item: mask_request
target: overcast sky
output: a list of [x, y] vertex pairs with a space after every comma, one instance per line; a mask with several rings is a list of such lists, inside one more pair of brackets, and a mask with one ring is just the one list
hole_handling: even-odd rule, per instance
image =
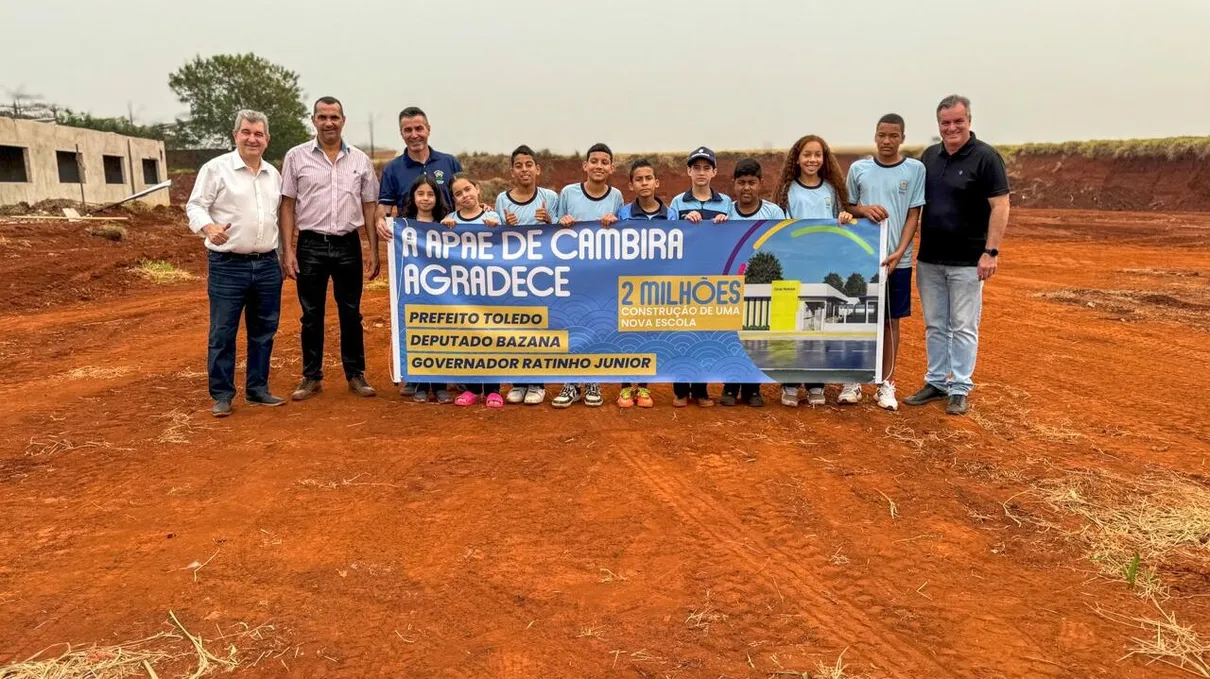
[[954, 91], [973, 99], [973, 127], [982, 138], [1000, 143], [1210, 134], [1210, 0], [742, 0], [734, 3], [697, 0], [437, 0], [342, 0], [164, 2], [143, 0], [13, 2], [4, 1], [5, 36], [0, 42], [0, 94], [20, 88], [53, 102], [102, 115], [125, 115], [129, 101], [139, 122], [165, 121], [188, 112], [167, 87], [167, 75], [194, 56], [251, 51], [298, 72], [308, 100], [328, 93], [344, 100], [347, 115], [346, 140], [366, 143], [372, 114], [377, 145], [401, 147], [395, 116], [403, 106], [418, 105], [430, 114], [433, 147], [452, 152], [510, 150], [519, 143], [569, 153], [603, 140], [619, 151], [676, 151], [703, 144], [719, 149], [786, 147], [802, 134], [815, 133], [842, 147], [869, 143], [877, 116], [892, 110], [906, 116], [909, 142], [925, 143], [936, 133], [933, 112], [939, 98]]

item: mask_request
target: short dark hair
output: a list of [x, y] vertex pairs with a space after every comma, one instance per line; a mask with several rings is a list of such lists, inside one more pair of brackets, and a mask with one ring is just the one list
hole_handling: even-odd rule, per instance
[[733, 174], [733, 180], [748, 176], [755, 177], [759, 179], [762, 178], [762, 169], [760, 164], [755, 158], [747, 157], [737, 162]]
[[603, 143], [598, 142], [589, 147], [589, 148], [585, 155], [586, 160], [592, 153], [601, 152], [605, 153], [609, 156], [611, 161], [613, 160], [613, 153], [609, 146]]
[[904, 119], [901, 115], [894, 113], [889, 113], [884, 115], [879, 119], [878, 124], [890, 124], [899, 125], [901, 133], [905, 133], [905, 123]]
[[419, 116], [425, 118], [427, 124], [427, 116], [424, 111], [418, 107], [410, 106], [403, 109], [399, 114], [398, 118], [400, 123], [405, 118], [407, 118]]
[[941, 111], [945, 109], [953, 108], [959, 105], [963, 106], [968, 120], [972, 119], [971, 110], [971, 104], [970, 99], [964, 96], [955, 94], [951, 94], [942, 99], [938, 105], [936, 111], [938, 118]]
[[631, 163], [629, 171], [629, 177], [632, 181], [638, 169], [646, 168], [650, 168], [654, 171], [654, 166], [648, 158], [643, 157], [635, 160]]
[[330, 105], [336, 105], [340, 108], [341, 116], [344, 117], [343, 107], [342, 103], [337, 98], [330, 96], [323, 96], [316, 100], [315, 104], [313, 106], [313, 116], [317, 111], [319, 104]]
[[527, 155], [537, 161], [536, 153], [527, 145], [523, 144], [512, 151], [510, 158], [510, 164], [514, 163], [519, 155]]

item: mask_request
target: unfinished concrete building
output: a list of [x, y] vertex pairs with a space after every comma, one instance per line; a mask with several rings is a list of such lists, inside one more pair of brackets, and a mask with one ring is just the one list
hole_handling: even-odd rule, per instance
[[[165, 151], [163, 142], [154, 140], [28, 120], [0, 117], [0, 205], [23, 203], [33, 204], [50, 199], [72, 200], [91, 205], [103, 205], [119, 201], [137, 192], [166, 180]], [[169, 191], [160, 190], [141, 198], [141, 202], [151, 205], [169, 205]]]

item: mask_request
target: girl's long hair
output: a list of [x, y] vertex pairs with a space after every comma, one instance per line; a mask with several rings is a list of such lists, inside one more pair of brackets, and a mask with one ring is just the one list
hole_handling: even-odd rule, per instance
[[787, 153], [775, 195], [775, 202], [784, 210], [788, 210], [788, 197], [792, 183], [799, 179], [801, 172], [798, 160], [804, 146], [811, 141], [819, 143], [822, 148], [824, 157], [819, 173], [822, 180], [831, 186], [837, 198], [838, 205], [834, 207], [834, 212], [837, 216], [849, 203], [846, 184], [838, 161], [825, 140], [816, 135], [806, 135], [797, 140]]
[[449, 214], [449, 207], [446, 203], [443, 193], [433, 179], [426, 174], [421, 174], [411, 185], [405, 205], [402, 216], [409, 219], [417, 219], [418, 211], [415, 201], [415, 193], [420, 186], [427, 185], [432, 189], [436, 197], [436, 202], [432, 210], [433, 222], [439, 222]]

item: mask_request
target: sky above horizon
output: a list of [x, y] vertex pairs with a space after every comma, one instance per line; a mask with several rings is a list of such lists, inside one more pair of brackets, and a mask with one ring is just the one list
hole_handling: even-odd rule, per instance
[[835, 146], [868, 146], [877, 117], [892, 110], [906, 117], [908, 143], [924, 144], [937, 134], [933, 110], [941, 96], [956, 92], [972, 98], [973, 128], [981, 138], [997, 143], [1210, 134], [1210, 47], [1203, 36], [1210, 23], [1210, 2], [1203, 0], [1016, 0], [1005, 2], [758, 0], [717, 5], [689, 0], [517, 0], [490, 4], [365, 0], [337, 3], [297, 0], [284, 15], [278, 3], [232, 2], [166, 4], [144, 0], [80, 3], [75, 0], [42, 0], [36, 3], [6, 3], [6, 37], [0, 44], [0, 97], [19, 90], [66, 107], [106, 116], [126, 115], [129, 106], [140, 124], [170, 120], [188, 113], [166, 85], [169, 74], [197, 55], [252, 52], [298, 72], [307, 100], [333, 94], [346, 104], [348, 142], [368, 144], [372, 119], [376, 146], [400, 148], [397, 111], [411, 104], [426, 109], [433, 127], [431, 145], [446, 152], [507, 152], [520, 143], [567, 154], [603, 140], [620, 152], [675, 151], [706, 144], [717, 150], [783, 148], [805, 133], [820, 134]]

